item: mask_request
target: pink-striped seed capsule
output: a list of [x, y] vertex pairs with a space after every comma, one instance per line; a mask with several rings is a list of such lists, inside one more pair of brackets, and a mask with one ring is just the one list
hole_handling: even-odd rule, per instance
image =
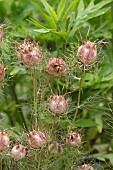
[[47, 66], [47, 72], [52, 75], [55, 76], [63, 76], [66, 72], [66, 65], [63, 59], [62, 58], [58, 58], [54, 57], [50, 59]]
[[59, 115], [63, 113], [67, 110], [68, 106], [68, 102], [66, 101], [65, 97], [60, 95], [61, 96], [55, 95], [50, 99], [49, 106], [50, 110], [57, 115]]
[[7, 149], [9, 147], [10, 141], [9, 137], [6, 133], [5, 131], [0, 131], [0, 151]]
[[97, 57], [97, 48], [95, 42], [86, 41], [83, 45], [81, 45], [78, 49], [77, 55], [80, 61], [84, 64], [89, 64], [95, 61]]
[[26, 65], [30, 67], [34, 67], [39, 61], [40, 57], [40, 52], [38, 48], [36, 47], [34, 42], [30, 42], [30, 41], [26, 39], [25, 38], [24, 43], [20, 44], [18, 44], [17, 51], [18, 55], [21, 57], [21, 61]]
[[26, 149], [25, 146], [24, 146], [21, 144], [17, 144], [12, 148], [11, 152], [11, 156], [16, 160], [19, 160], [25, 157], [26, 153]]
[[66, 144], [69, 146], [75, 147], [79, 145], [80, 143], [81, 145], [81, 135], [79, 133], [75, 132], [71, 132], [67, 134], [66, 139]]
[[43, 147], [46, 143], [47, 139], [45, 134], [38, 130], [39, 131], [34, 130], [32, 131], [28, 134], [28, 144], [33, 148], [38, 148]]

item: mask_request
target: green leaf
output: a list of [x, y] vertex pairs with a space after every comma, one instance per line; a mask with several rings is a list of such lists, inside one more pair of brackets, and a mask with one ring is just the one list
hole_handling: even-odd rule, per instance
[[47, 27], [46, 27], [41, 23], [31, 18], [27, 19], [27, 21], [28, 21], [39, 28], [48, 29]]
[[99, 133], [101, 133], [103, 128], [103, 126], [102, 115], [98, 114], [100, 115], [96, 115], [95, 117], [95, 121], [97, 124], [97, 128]]
[[67, 0], [61, 0], [58, 6], [57, 11], [58, 20], [61, 18], [64, 12], [65, 6], [66, 8]]
[[88, 7], [80, 14], [82, 15], [80, 15], [75, 19], [75, 23], [72, 30], [70, 31], [69, 36], [69, 37], [73, 37], [75, 33], [79, 28], [83, 26], [84, 23], [90, 19], [91, 19], [98, 16], [102, 15], [107, 11], [109, 10], [109, 7], [101, 8], [104, 6], [109, 3], [113, 1], [113, 0], [110, 0], [106, 1], [104, 0], [95, 5], [93, 5], [93, 0]]
[[32, 31], [34, 31], [40, 33], [47, 33], [51, 31], [51, 29], [36, 29]]
[[80, 120], [75, 122], [74, 125], [76, 127], [83, 127], [81, 126], [86, 127], [92, 127], [97, 126], [97, 125], [94, 120], [90, 119], [82, 119]]
[[84, 4], [83, 0], [80, 0], [77, 11], [77, 17], [79, 17], [84, 10]]
[[74, 0], [70, 5], [66, 11], [62, 19], [62, 21], [66, 20], [69, 14], [77, 4], [78, 0]]
[[21, 71], [23, 71], [24, 73], [25, 69], [24, 68], [17, 66], [19, 67], [15, 67], [10, 73], [11, 76], [16, 74], [20, 72]]
[[52, 16], [52, 18], [56, 21], [58, 18], [56, 13], [46, 0], [40, 0], [48, 13]]

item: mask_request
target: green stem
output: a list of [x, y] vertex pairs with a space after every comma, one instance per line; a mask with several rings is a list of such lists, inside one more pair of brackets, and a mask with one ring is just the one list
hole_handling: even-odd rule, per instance
[[34, 109], [35, 123], [35, 127], [37, 130], [38, 126], [37, 128], [38, 124], [37, 111], [37, 103], [38, 99], [37, 96], [38, 98], [37, 93], [37, 78], [36, 67], [34, 67], [34, 83], [33, 81], [34, 85]]
[[79, 85], [78, 98], [77, 106], [74, 117], [73, 122], [74, 122], [78, 113], [79, 107], [80, 107], [81, 93], [82, 84], [83, 76], [83, 71], [81, 71], [81, 76]]

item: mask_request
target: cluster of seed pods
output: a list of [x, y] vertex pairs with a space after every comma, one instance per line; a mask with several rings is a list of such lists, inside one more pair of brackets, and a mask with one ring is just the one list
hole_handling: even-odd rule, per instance
[[[21, 59], [22, 63], [30, 67], [35, 67], [36, 65], [39, 61], [41, 56], [40, 51], [37, 47], [36, 48], [35, 42], [31, 42], [27, 39], [26, 38], [22, 44], [18, 43], [17, 46], [17, 53], [18, 55]], [[97, 57], [97, 51], [96, 44], [93, 42], [88, 41], [81, 45], [78, 49], [77, 54], [79, 61], [81, 61], [84, 65], [89, 64], [95, 61]], [[47, 65], [47, 71], [50, 75], [55, 76], [64, 76], [66, 73], [66, 64], [64, 60], [62, 58], [58, 57], [54, 57], [49, 60], [49, 61]], [[49, 108], [53, 114], [57, 115], [58, 116], [66, 112], [68, 108], [68, 103], [64, 96], [62, 95], [55, 95], [50, 99], [49, 104]], [[38, 130], [34, 130], [29, 133], [28, 134], [28, 145], [32, 148], [40, 148], [46, 145], [47, 140], [47, 136], [42, 132]], [[25, 146], [19, 143], [20, 144], [15, 144], [11, 150], [10, 149], [10, 154], [15, 160], [19, 160], [25, 157], [27, 151]], [[66, 137], [66, 145], [71, 147], [75, 147], [81, 144], [81, 136], [79, 133], [75, 132], [69, 132]], [[0, 134], [0, 151], [2, 151], [8, 148], [10, 144], [10, 140], [8, 135], [7, 135], [5, 131], [1, 131]], [[57, 153], [59, 152], [63, 152], [63, 148], [62, 147], [58, 142], [54, 141], [49, 146], [48, 150], [54, 149]], [[5, 67], [2, 65], [0, 65], [0, 81], [4, 80], [5, 74]], [[79, 168], [79, 170], [85, 170], [89, 168], [93, 170], [89, 165], [84, 165]], [[3, 37], [3, 31], [1, 27], [0, 28], [0, 41], [2, 41]]]

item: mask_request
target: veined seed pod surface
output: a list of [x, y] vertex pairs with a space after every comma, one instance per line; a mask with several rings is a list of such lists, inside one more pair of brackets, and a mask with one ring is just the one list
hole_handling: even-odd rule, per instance
[[34, 130], [32, 131], [28, 134], [28, 142], [30, 146], [34, 148], [38, 148], [43, 147], [46, 143], [47, 139], [46, 135], [42, 132], [38, 130], [39, 131]]
[[85, 164], [83, 165], [76, 170], [94, 170], [94, 168], [88, 164]]
[[12, 148], [11, 152], [11, 156], [16, 160], [19, 160], [25, 157], [26, 153], [26, 149], [25, 146], [24, 146], [21, 144], [17, 144]]
[[66, 65], [63, 59], [62, 58], [58, 58], [54, 57], [50, 59], [48, 63], [47, 68], [48, 73], [54, 76], [61, 76], [65, 74], [66, 72]]
[[71, 132], [67, 134], [66, 139], [66, 144], [69, 146], [75, 147], [79, 145], [80, 143], [81, 145], [81, 135], [79, 133], [75, 132]]
[[77, 54], [80, 61], [84, 64], [89, 64], [95, 61], [97, 57], [97, 48], [95, 42], [87, 41], [85, 43], [78, 48], [78, 50]]
[[64, 96], [59, 95], [55, 95], [50, 99], [49, 106], [50, 110], [57, 115], [64, 113], [67, 109], [68, 107], [68, 102], [66, 100]]
[[17, 51], [18, 55], [20, 56], [23, 63], [28, 66], [33, 67], [39, 62], [40, 56], [40, 52], [38, 48], [36, 47], [34, 42], [30, 42], [27, 38], [26, 40], [25, 38], [24, 43], [20, 44], [18, 44]]
[[0, 151], [7, 149], [9, 147], [10, 141], [9, 137], [5, 131], [0, 131]]

